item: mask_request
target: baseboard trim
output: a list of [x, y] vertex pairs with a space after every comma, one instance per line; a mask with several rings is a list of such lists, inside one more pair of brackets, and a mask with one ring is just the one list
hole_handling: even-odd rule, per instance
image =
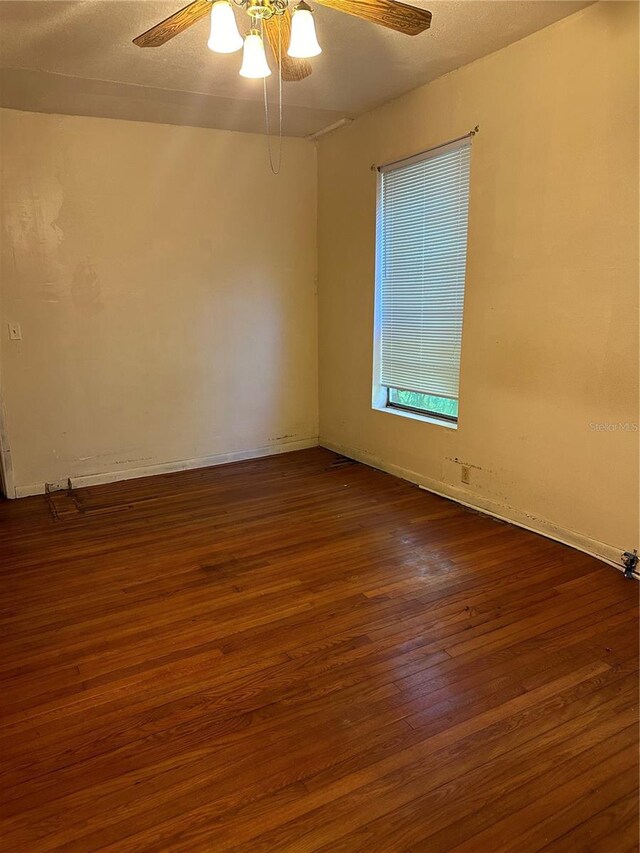
[[622, 549], [592, 539], [582, 534], [562, 528], [545, 519], [530, 515], [514, 508], [486, 499], [477, 498], [460, 489], [424, 476], [419, 473], [385, 461], [367, 451], [346, 446], [320, 437], [319, 442], [320, 446], [411, 482], [423, 489], [460, 504], [474, 510], [515, 525], [583, 552], [623, 572], [624, 568], [621, 564]]
[[[211, 467], [251, 459], [316, 447], [318, 443], [317, 435], [307, 438], [270, 445], [248, 450], [235, 451], [208, 456], [151, 465], [143, 467], [124, 469], [120, 471], [81, 475], [70, 478], [72, 488], [79, 488], [180, 471]], [[45, 493], [45, 483], [15, 486], [15, 498], [21, 498]]]

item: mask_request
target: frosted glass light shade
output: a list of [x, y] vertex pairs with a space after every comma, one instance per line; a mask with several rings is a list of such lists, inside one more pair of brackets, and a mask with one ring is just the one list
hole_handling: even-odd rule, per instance
[[238, 30], [234, 13], [228, 0], [217, 0], [212, 4], [211, 15], [211, 26], [208, 47], [213, 51], [220, 53], [232, 53], [240, 49], [243, 44], [243, 40]]
[[255, 30], [251, 30], [244, 40], [243, 60], [240, 75], [247, 78], [263, 78], [268, 76], [272, 73], [267, 62], [263, 42], [259, 33]]
[[302, 2], [296, 8], [293, 13], [292, 20], [290, 44], [287, 52], [289, 56], [296, 58], [308, 58], [321, 54], [321, 48], [317, 39], [313, 15], [306, 3]]

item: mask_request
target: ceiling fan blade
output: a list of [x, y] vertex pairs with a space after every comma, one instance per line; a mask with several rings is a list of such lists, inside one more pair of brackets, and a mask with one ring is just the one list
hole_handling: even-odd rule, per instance
[[195, 23], [211, 11], [211, 0], [194, 0], [194, 1], [140, 35], [133, 40], [134, 44], [143, 47], [156, 47], [163, 44]]
[[311, 64], [307, 60], [292, 58], [286, 52], [289, 44], [291, 31], [291, 12], [288, 8], [283, 15], [274, 16], [264, 21], [264, 27], [269, 44], [274, 57], [278, 62], [279, 46], [279, 34], [278, 30], [280, 26], [282, 54], [281, 60], [282, 64], [282, 80], [287, 81], [299, 81], [310, 75], [312, 70]]
[[432, 17], [431, 12], [394, 0], [317, 0], [321, 5], [359, 17], [372, 22], [409, 35], [416, 35], [429, 28]]

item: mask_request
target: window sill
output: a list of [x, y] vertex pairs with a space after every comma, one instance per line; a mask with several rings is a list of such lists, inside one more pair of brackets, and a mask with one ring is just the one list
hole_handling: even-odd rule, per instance
[[372, 410], [382, 412], [431, 424], [454, 430], [458, 429], [458, 423], [439, 418], [433, 415], [421, 414], [414, 412], [388, 406], [379, 406], [373, 405]]

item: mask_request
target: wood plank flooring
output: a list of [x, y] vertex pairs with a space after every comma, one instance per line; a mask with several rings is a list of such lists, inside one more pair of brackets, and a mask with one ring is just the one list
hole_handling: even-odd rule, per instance
[[626, 853], [638, 844], [638, 584], [594, 559], [520, 529], [494, 521], [320, 448], [251, 461], [0, 504], [1, 619], [0, 832], [5, 851], [207, 851], [356, 853], [595, 851]]

